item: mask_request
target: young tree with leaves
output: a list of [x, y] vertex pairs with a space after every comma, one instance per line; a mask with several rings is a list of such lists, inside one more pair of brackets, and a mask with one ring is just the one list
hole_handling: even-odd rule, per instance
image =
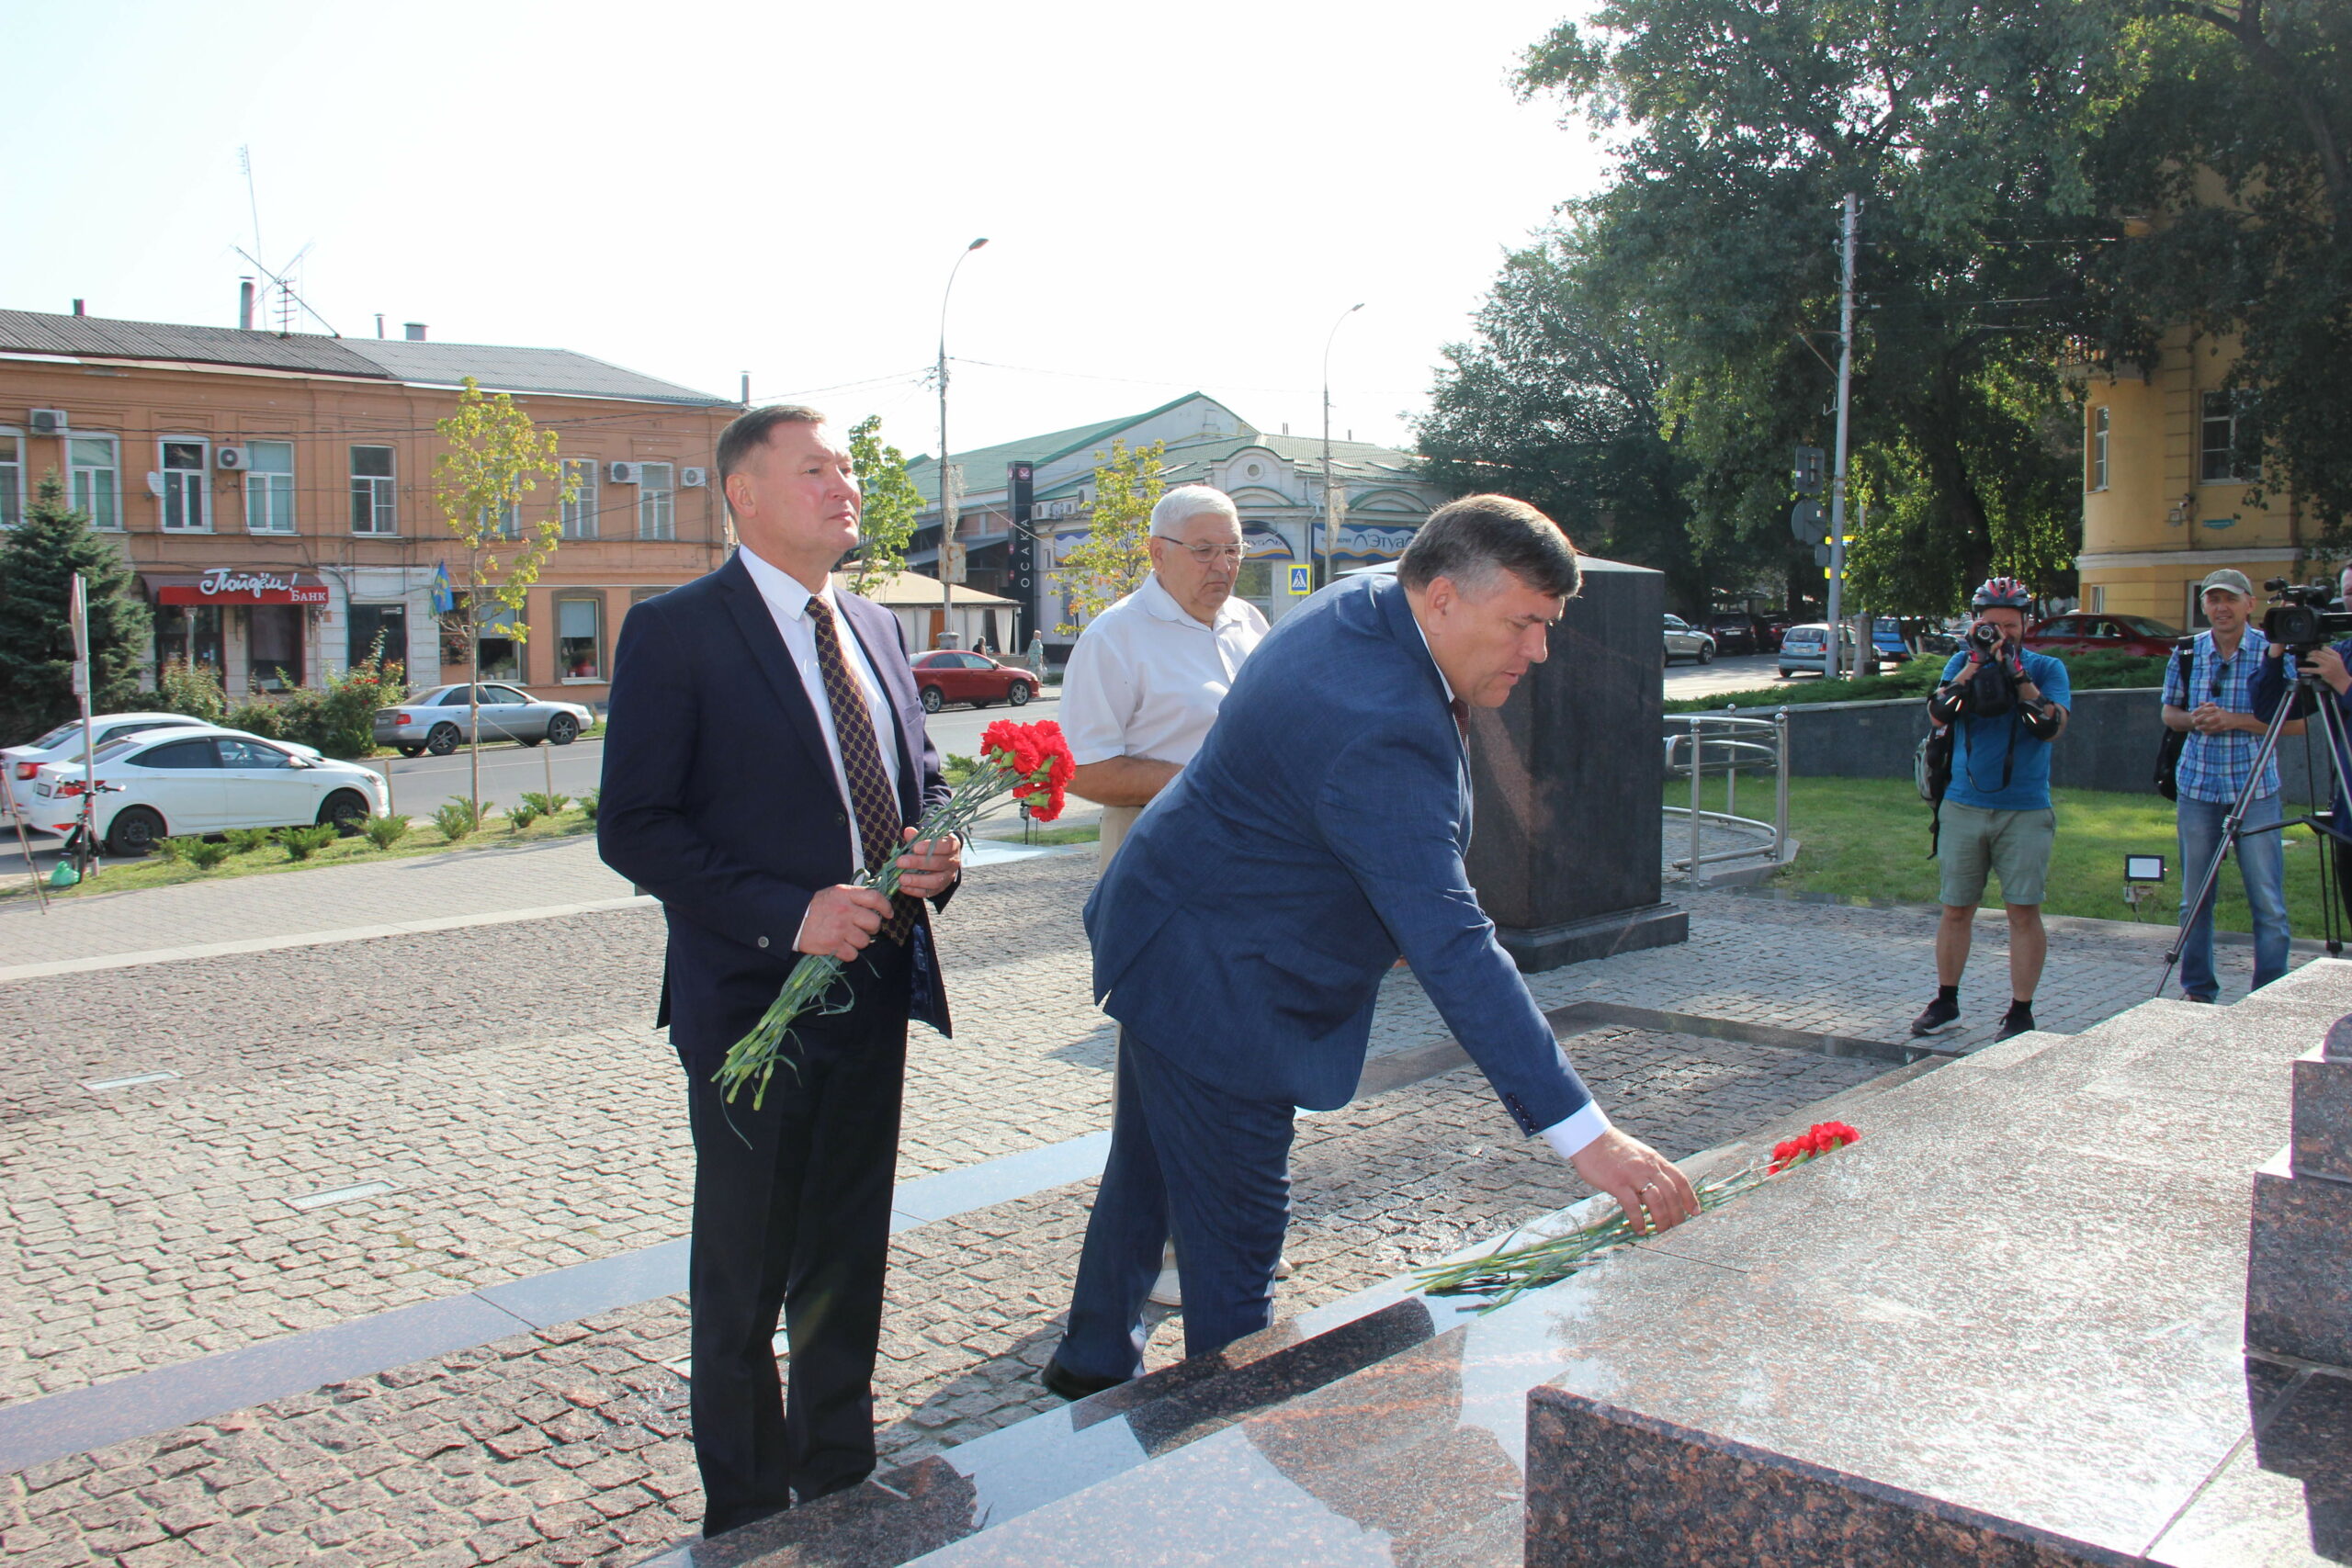
[[[435, 464], [435, 496], [453, 534], [466, 553], [467, 598], [462, 612], [469, 642], [470, 761], [469, 795], [475, 819], [481, 818], [479, 699], [481, 628], [504, 616], [517, 643], [527, 640], [528, 627], [520, 617], [530, 588], [560, 544], [560, 505], [576, 498], [577, 485], [559, 457], [556, 433], [540, 431], [506, 393], [485, 394], [467, 377], [454, 414], [436, 422], [435, 429], [449, 444]], [[545, 478], [556, 490], [555, 504], [535, 522], [523, 518], [523, 501]]]
[[1163, 469], [1165, 441], [1133, 449], [1115, 438], [1107, 455], [1098, 450], [1086, 538], [1059, 554], [1054, 571], [1069, 596], [1072, 621], [1057, 628], [1064, 635], [1076, 635], [1087, 621], [1138, 588], [1152, 570], [1148, 545], [1151, 512], [1166, 490]]
[[905, 568], [906, 552], [923, 502], [909, 476], [901, 450], [880, 440], [880, 415], [872, 415], [854, 425], [849, 433], [854, 476], [863, 494], [858, 547], [851, 572], [850, 591], [863, 594]]
[[72, 683], [74, 644], [69, 621], [72, 578], [78, 572], [85, 580], [90, 634], [92, 711], [119, 711], [139, 705], [139, 671], [151, 637], [151, 614], [132, 592], [132, 571], [113, 542], [93, 531], [87, 514], [68, 506], [61, 479], [53, 468], [42, 479], [23, 524], [0, 537], [0, 735], [8, 744], [30, 739], [79, 712]]

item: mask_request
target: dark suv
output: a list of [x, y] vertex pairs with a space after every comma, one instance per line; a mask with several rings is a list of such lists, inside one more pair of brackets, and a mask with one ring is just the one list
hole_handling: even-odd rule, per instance
[[1719, 651], [1725, 655], [1751, 654], [1765, 650], [1763, 630], [1756, 617], [1747, 614], [1726, 613], [1713, 616], [1707, 626], [1715, 638]]

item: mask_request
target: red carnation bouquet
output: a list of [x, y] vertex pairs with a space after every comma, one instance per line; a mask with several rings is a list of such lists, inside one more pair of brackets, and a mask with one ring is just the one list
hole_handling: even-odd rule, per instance
[[[1024, 724], [1001, 719], [989, 726], [982, 736], [980, 762], [944, 803], [927, 812], [916, 830], [917, 842], [964, 833], [985, 808], [1008, 793], [1027, 804], [1032, 818], [1050, 822], [1064, 810], [1066, 788], [1076, 770], [1074, 758], [1057, 723], [1048, 720]], [[754, 1108], [763, 1102], [765, 1089], [779, 1064], [798, 1072], [786, 1050], [794, 1021], [813, 1008], [822, 1013], [846, 1010], [847, 999], [828, 1001], [843, 964], [830, 955], [803, 954], [782, 989], [752, 1031], [730, 1047], [716, 1077], [730, 1101], [746, 1083], [754, 1085]], [[859, 874], [854, 883], [890, 896], [897, 892], [900, 873], [895, 856], [878, 874]]]
[[[1489, 1298], [1482, 1306], [1463, 1308], [1483, 1314], [1499, 1308], [1525, 1292], [1555, 1283], [1639, 1240], [1623, 1212], [1612, 1209], [1605, 1217], [1575, 1230], [1513, 1249], [1494, 1251], [1423, 1271], [1417, 1280], [1429, 1295], [1476, 1295]], [[1703, 1213], [1802, 1165], [1860, 1140], [1860, 1132], [1840, 1121], [1812, 1124], [1800, 1137], [1775, 1144], [1771, 1160], [1700, 1185], [1695, 1189]]]

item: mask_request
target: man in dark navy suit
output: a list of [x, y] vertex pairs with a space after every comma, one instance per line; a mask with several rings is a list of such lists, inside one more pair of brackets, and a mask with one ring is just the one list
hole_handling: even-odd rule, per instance
[[1272, 1278], [1288, 1219], [1288, 1159], [1295, 1108], [1338, 1109], [1356, 1091], [1378, 988], [1400, 953], [1524, 1135], [1540, 1134], [1590, 1184], [1615, 1196], [1638, 1229], [1668, 1227], [1698, 1211], [1688, 1179], [1656, 1151], [1613, 1128], [1566, 1061], [1477, 901], [1464, 866], [1473, 800], [1464, 728], [1469, 706], [1498, 707], [1535, 660], [1580, 581], [1576, 554], [1559, 528], [1531, 505], [1501, 496], [1471, 496], [1442, 507], [1421, 526], [1392, 578], [1368, 575], [1326, 588], [1277, 626], [1238, 672], [1201, 750], [1140, 818], [1086, 906], [1096, 997], [1123, 1026], [1111, 1150], [1091, 1216], [1065, 1338], [1044, 1372], [1047, 1387], [1074, 1399], [1141, 1373], [1141, 1309], [1171, 1230], [1180, 1258], [1187, 1356], [1207, 1354], [1271, 1323]]
[[[630, 611], [616, 652], [599, 812], [599, 847], [605, 862], [662, 901], [670, 932], [660, 1015], [684, 1066], [696, 1162], [691, 1267], [691, 1413], [710, 1536], [860, 1482], [876, 1466], [871, 1381], [878, 1337], [909, 1017], [949, 1029], [924, 898], [944, 904], [961, 871], [957, 841], [910, 842], [923, 810], [947, 796], [895, 616], [831, 584], [831, 570], [857, 542], [860, 497], [848, 452], [813, 409], [773, 406], [745, 413], [722, 433], [716, 462], [741, 547], [718, 570]], [[747, 1091], [729, 1102], [712, 1078], [729, 1045], [751, 1030], [804, 953], [844, 960], [838, 1011], [801, 1018], [759, 1108]], [[850, 885], [859, 867], [879, 870], [895, 852], [904, 869], [897, 899]], [[772, 1344], [781, 1312], [788, 1336], [789, 1398], [785, 1398]]]

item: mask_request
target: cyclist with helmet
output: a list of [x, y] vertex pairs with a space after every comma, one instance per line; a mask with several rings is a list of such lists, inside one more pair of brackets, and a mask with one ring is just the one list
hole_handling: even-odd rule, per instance
[[2072, 689], [2066, 667], [2056, 658], [2024, 649], [2025, 615], [2033, 593], [2013, 578], [1987, 581], [1971, 598], [1975, 620], [1962, 651], [1952, 656], [1928, 702], [1931, 719], [1952, 728], [1951, 775], [1941, 801], [1938, 846], [1942, 916], [1936, 941], [1939, 995], [1911, 1025], [1915, 1037], [1942, 1032], [1959, 1022], [1958, 988], [1970, 953], [1973, 919], [1990, 874], [1998, 878], [2008, 920], [2011, 1002], [1996, 1035], [1996, 1042], [2033, 1029], [2032, 1002], [2046, 956], [2047, 937], [2041, 915], [2056, 824], [2049, 789], [2051, 744], [2065, 728]]

